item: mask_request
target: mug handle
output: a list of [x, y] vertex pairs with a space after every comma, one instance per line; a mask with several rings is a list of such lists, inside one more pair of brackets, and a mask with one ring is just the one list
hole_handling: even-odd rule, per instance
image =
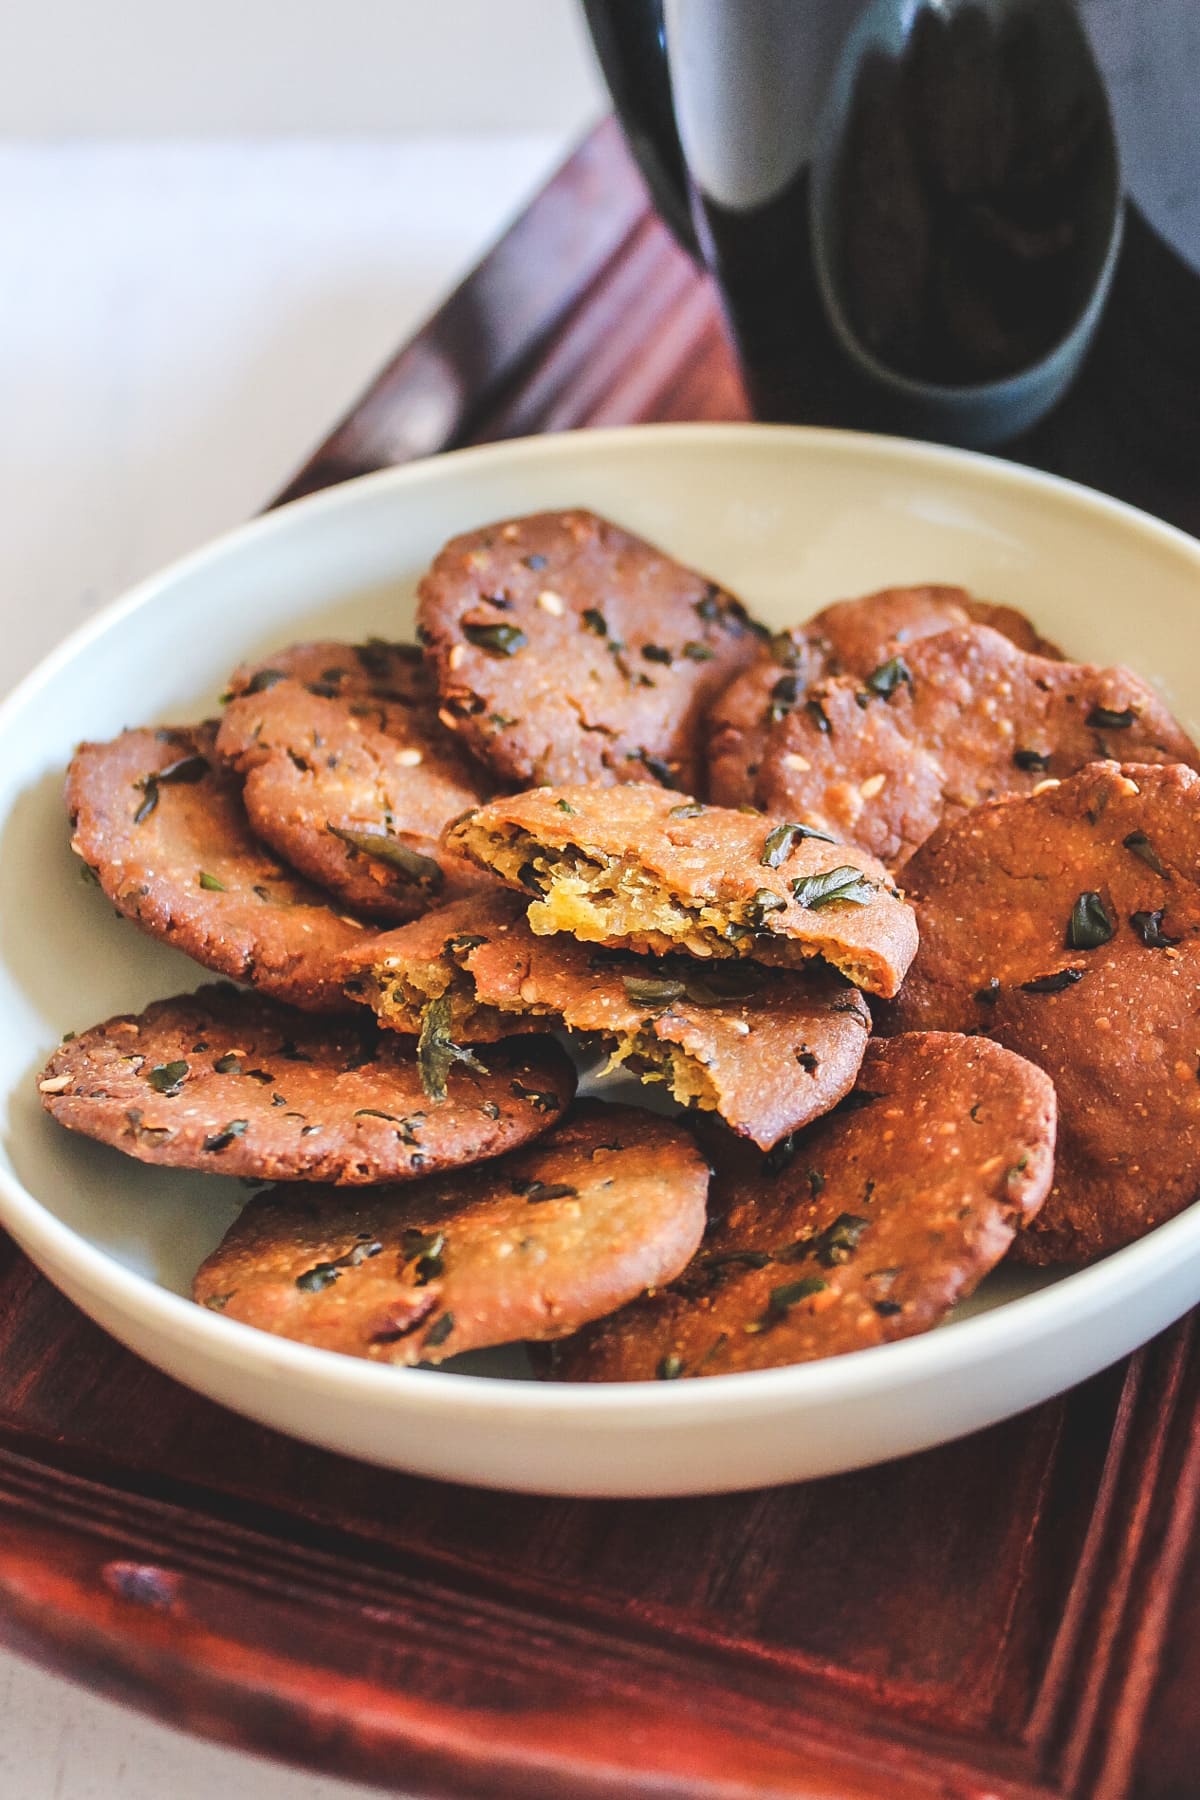
[[676, 125], [666, 49], [663, 0], [582, 0], [582, 7], [600, 67], [629, 146], [660, 216], [686, 251], [699, 263], [702, 256], [691, 219], [684, 157]]

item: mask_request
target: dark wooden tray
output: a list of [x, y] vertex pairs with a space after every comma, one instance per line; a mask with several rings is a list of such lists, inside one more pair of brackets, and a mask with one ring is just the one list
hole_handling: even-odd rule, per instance
[[[0, 1236], [0, 1635], [25, 1653], [192, 1730], [411, 1793], [494, 1796], [806, 1797], [810, 1800], [1192, 1799], [1200, 1789], [1200, 1557], [1191, 1537], [1200, 1489], [1200, 1355], [1187, 1320], [1123, 1365], [1024, 1417], [939, 1451], [843, 1478], [736, 1497], [637, 1503], [547, 1501], [452, 1488], [365, 1468], [267, 1432], [197, 1398], [125, 1352], [75, 1310]], [[489, 437], [637, 419], [743, 417], [744, 405], [708, 287], [655, 222], [611, 125], [593, 137], [309, 462], [288, 496], [403, 458]], [[1024, 454], [1143, 500], [1183, 523], [1200, 520], [1197, 479], [1159, 468], [1115, 324], [1068, 406]], [[1145, 270], [1134, 265], [1109, 315], [1137, 302]], [[1177, 386], [1163, 385], [1163, 405], [1182, 410]]]

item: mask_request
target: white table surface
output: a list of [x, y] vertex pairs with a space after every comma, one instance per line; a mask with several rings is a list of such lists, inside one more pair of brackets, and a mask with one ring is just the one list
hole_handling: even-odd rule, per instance
[[[255, 511], [277, 490], [402, 337], [414, 328], [566, 151], [561, 133], [539, 133], [377, 141], [0, 145], [0, 489], [1, 690], [5, 691], [73, 626], [140, 577]], [[183, 1736], [43, 1672], [0, 1648], [0, 1797], [15, 1800], [349, 1800], [369, 1790], [288, 1770]]]

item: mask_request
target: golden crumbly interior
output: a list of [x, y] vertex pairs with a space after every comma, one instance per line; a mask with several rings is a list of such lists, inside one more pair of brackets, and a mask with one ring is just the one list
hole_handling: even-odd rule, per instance
[[648, 1031], [617, 1036], [610, 1054], [610, 1068], [629, 1062], [644, 1081], [662, 1081], [667, 1084], [673, 1097], [682, 1105], [703, 1110], [718, 1110], [719, 1096], [704, 1066], [679, 1046], [664, 1043]]
[[[507, 837], [469, 828], [466, 834], [469, 848], [498, 874], [541, 896], [528, 907], [528, 925], [540, 936], [562, 931], [584, 941], [599, 942], [627, 938], [656, 953], [681, 948], [697, 958], [754, 957], [758, 960], [773, 960], [770, 928], [758, 929], [731, 917], [729, 909], [675, 895], [654, 881], [636, 860], [628, 857], [599, 859], [576, 848], [549, 849], [521, 832]], [[779, 959], [792, 963], [811, 952], [802, 944], [790, 940], [786, 950], [779, 946]]]

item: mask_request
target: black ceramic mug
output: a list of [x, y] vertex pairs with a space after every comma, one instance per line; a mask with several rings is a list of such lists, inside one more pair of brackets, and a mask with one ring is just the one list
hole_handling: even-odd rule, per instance
[[715, 276], [757, 416], [901, 430], [981, 446], [1009, 442], [1051, 411], [1070, 387], [1094, 339], [1118, 262], [1125, 211], [1118, 132], [1107, 82], [1085, 17], [1073, 0], [582, 0], [595, 47], [629, 142], [665, 220]]

